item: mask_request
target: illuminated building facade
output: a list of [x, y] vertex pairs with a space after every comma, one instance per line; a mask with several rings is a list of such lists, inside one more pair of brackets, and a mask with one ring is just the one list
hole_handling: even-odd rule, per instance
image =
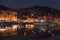
[[11, 21], [17, 21], [17, 12], [11, 11], [2, 11], [4, 10], [1, 11], [0, 20]]

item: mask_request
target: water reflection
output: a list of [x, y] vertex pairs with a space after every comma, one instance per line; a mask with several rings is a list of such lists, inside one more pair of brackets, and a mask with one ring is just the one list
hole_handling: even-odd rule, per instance
[[12, 25], [12, 27], [8, 26], [5, 26], [5, 29], [4, 27], [2, 28], [1, 26], [0, 31], [0, 35], [3, 36], [10, 36], [17, 35], [17, 29], [20, 29], [20, 26], [18, 25]]
[[[5, 36], [7, 40], [9, 36], [9, 38], [14, 38], [15, 37], [19, 40], [28, 40], [33, 39], [31, 40], [37, 39], [35, 40], [43, 38], [42, 39], [44, 38], [53, 37], [55, 37], [57, 33], [57, 36], [60, 32], [60, 30], [55, 30], [56, 29], [52, 27], [52, 28], [49, 27], [48, 29], [44, 27], [48, 27], [43, 25], [42, 26], [31, 24], [33, 23], [28, 24], [30, 23], [25, 24], [23, 22], [22, 24], [18, 24], [10, 26], [0, 27], [0, 37], [2, 37], [4, 39]], [[57, 27], [55, 28], [57, 29]], [[52, 29], [53, 29], [53, 30], [52, 31]], [[58, 33], [58, 31], [59, 31], [59, 32]]]

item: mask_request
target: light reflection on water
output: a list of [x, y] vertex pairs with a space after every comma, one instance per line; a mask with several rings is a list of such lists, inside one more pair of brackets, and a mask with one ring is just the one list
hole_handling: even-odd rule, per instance
[[12, 25], [12, 27], [10, 26], [0, 27], [0, 36], [12, 36], [17, 35], [17, 29], [20, 29], [20, 26], [18, 25]]
[[[28, 30], [27, 31], [23, 29], [23, 30], [21, 30], [22, 31], [18, 30], [18, 31], [20, 31], [18, 34], [17, 29], [20, 29], [20, 25], [12, 25], [12, 27], [7, 27], [7, 26], [5, 27], [6, 31], [3, 32], [3, 31], [0, 31], [0, 36], [2, 36], [3, 39], [12, 40], [14, 39], [14, 40], [24, 40], [24, 39], [27, 39], [30, 40], [31, 39], [32, 40], [36, 39], [36, 40], [39, 39], [40, 36], [43, 37], [40, 35], [41, 33], [38, 32], [38, 30], [36, 29], [33, 30], [33, 33], [32, 30]], [[26, 38], [24, 37], [24, 32], [26, 32]], [[43, 35], [45, 34], [42, 32]], [[7, 38], [4, 38], [4, 36]], [[48, 37], [48, 36], [45, 36], [45, 37]], [[49, 35], [48, 33], [47, 35]], [[44, 38], [41, 38], [44, 39]], [[10, 37], [8, 38], [8, 37]], [[12, 36], [13, 36], [13, 37]], [[35, 36], [36, 36], [36, 37]], [[34, 37], [35, 37], [35, 38]]]

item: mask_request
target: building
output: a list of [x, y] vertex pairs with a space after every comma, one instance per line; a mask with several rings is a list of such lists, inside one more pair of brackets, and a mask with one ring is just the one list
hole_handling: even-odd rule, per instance
[[0, 20], [11, 21], [17, 21], [17, 12], [11, 11], [7, 11], [3, 10], [1, 11]]

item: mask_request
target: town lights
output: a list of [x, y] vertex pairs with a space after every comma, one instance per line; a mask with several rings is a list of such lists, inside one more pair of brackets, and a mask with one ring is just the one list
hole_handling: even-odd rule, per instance
[[4, 28], [0, 28], [0, 31], [6, 31], [6, 29]]
[[27, 20], [23, 20], [23, 22], [27, 22]]
[[40, 22], [45, 22], [45, 20], [41, 20]]
[[34, 28], [34, 25], [30, 24], [27, 24], [26, 27], [27, 29], [31, 29]]
[[13, 28], [17, 28], [17, 25], [13, 25], [12, 29]]

